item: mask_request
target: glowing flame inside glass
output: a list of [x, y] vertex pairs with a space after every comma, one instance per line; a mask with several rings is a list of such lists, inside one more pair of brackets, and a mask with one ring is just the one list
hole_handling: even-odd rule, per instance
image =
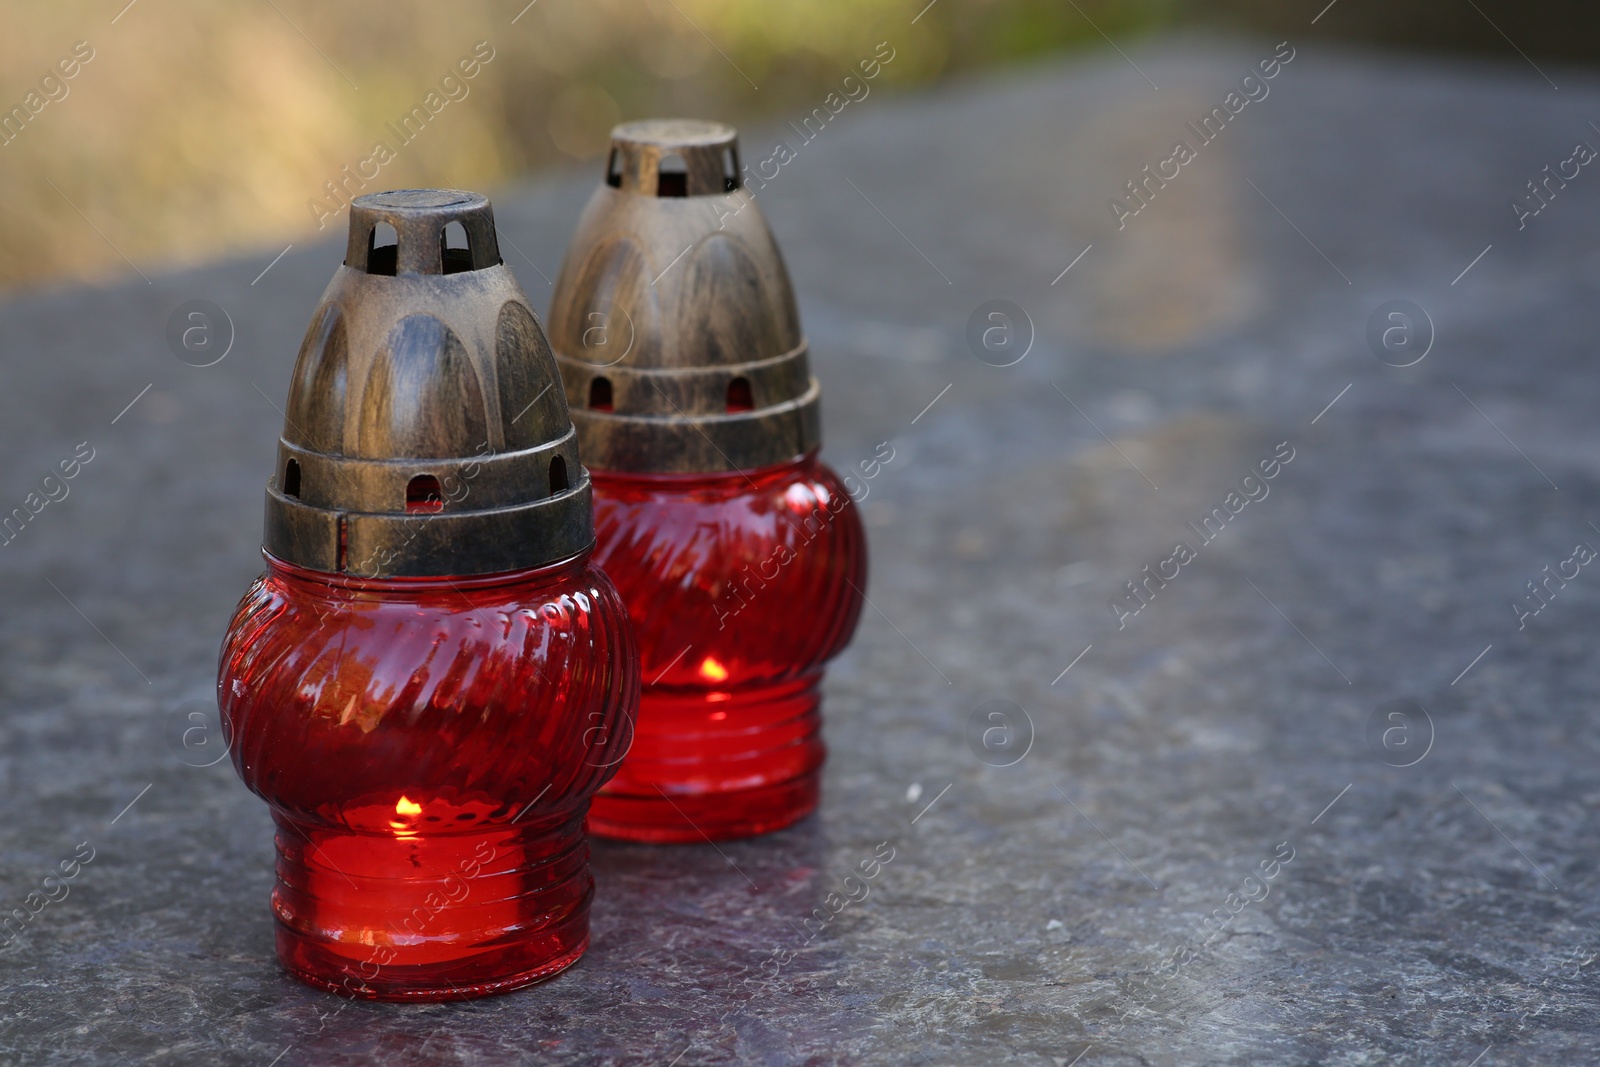
[[390, 821], [390, 825], [395, 831], [397, 837], [408, 837], [415, 836], [415, 817], [422, 813], [422, 805], [412, 801], [402, 794], [395, 806], [396, 815], [401, 817]]

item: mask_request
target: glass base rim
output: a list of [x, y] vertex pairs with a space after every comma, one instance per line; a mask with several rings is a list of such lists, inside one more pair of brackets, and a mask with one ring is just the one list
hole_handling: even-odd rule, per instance
[[[534, 967], [501, 978], [461, 985], [450, 983], [441, 986], [419, 979], [414, 985], [392, 979], [388, 983], [364, 981], [360, 988], [354, 988], [293, 964], [279, 954], [280, 963], [290, 976], [307, 985], [343, 998], [385, 1002], [443, 1002], [468, 1000], [505, 994], [553, 979], [573, 966], [587, 953], [591, 936], [586, 932], [579, 943], [566, 952]], [[300, 936], [278, 922], [278, 935]]]
[[[820, 804], [821, 768], [797, 777], [751, 789], [680, 794], [669, 792], [652, 796], [602, 792], [592, 801], [587, 821], [587, 832], [594, 838], [645, 844], [691, 844], [758, 837], [786, 829], [815, 813]], [[773, 804], [759, 815], [697, 825], [682, 809], [686, 805], [711, 804], [722, 810], [737, 810]], [[655, 812], [667, 817], [666, 821], [630, 818], [614, 813], [619, 801], [634, 813]], [[771, 803], [788, 795], [797, 795], [797, 799], [781, 806]]]

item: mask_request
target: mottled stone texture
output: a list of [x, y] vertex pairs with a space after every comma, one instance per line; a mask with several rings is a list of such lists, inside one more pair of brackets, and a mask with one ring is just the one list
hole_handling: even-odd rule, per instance
[[[270, 820], [227, 765], [181, 743], [189, 712], [207, 706], [222, 628], [258, 564], [262, 495], [296, 343], [339, 254], [335, 242], [301, 242], [252, 286], [278, 248], [201, 271], [14, 295], [0, 311], [5, 510], [86, 440], [95, 456], [0, 554], [3, 626], [0, 887], [9, 911], [85, 841], [95, 856], [0, 954], [0, 1062], [36, 1064], [769, 1064], [1470, 1064], [1592, 1062], [1600, 1045], [1595, 641], [1600, 573], [1586, 566], [1519, 630], [1513, 601], [1582, 542], [1600, 547], [1600, 380], [1593, 363], [1600, 290], [1600, 175], [1585, 167], [1519, 232], [1512, 198], [1597, 132], [1600, 81], [1547, 67], [1560, 92], [1508, 50], [1505, 65], [1470, 66], [1329, 50], [1308, 27], [1271, 86], [1118, 231], [1108, 201], [1212, 109], [1272, 43], [1176, 43], [1129, 52], [1145, 76], [1112, 52], [903, 98], [879, 88], [805, 144], [785, 125], [746, 132], [747, 159], [787, 137], [797, 154], [760, 195], [792, 268], [825, 399], [826, 456], [843, 471], [893, 443], [863, 505], [874, 553], [867, 615], [826, 682], [830, 760], [820, 814], [768, 840], [672, 849], [597, 843], [593, 948], [578, 967], [545, 986], [474, 1004], [428, 1007], [348, 1004], [289, 981], [272, 955]], [[586, 171], [497, 197], [507, 260], [540, 307], [594, 173]], [[168, 312], [191, 297], [216, 301], [238, 329], [229, 357], [206, 369], [175, 360], [163, 336]], [[990, 298], [1026, 308], [1037, 334], [1027, 358], [1004, 369], [975, 360], [964, 341], [969, 313]], [[1422, 363], [1396, 370], [1368, 351], [1368, 315], [1399, 296], [1423, 305], [1438, 335]], [[968, 743], [972, 709], [997, 698], [1026, 708], [1035, 736], [1020, 763], [990, 767]], [[1208, 545], [1190, 530], [1283, 441], [1294, 456]], [[1107, 602], [1184, 540], [1196, 554], [1121, 630]], [[895, 858], [819, 933], [804, 922], [885, 841]], [[1368, 741], [1376, 708], [1404, 697], [1431, 717], [1432, 749], [1412, 767], [1429, 734], [1415, 712], [1387, 750]], [[1232, 915], [1273, 850], [1294, 857]], [[53, 239], [99, 241], [87, 225]]]

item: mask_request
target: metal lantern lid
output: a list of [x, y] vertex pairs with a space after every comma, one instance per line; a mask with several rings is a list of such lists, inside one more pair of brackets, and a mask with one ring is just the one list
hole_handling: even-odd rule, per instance
[[583, 454], [594, 469], [645, 473], [743, 470], [790, 460], [820, 444], [819, 386], [811, 374], [790, 279], [765, 217], [742, 183], [736, 131], [723, 123], [663, 118], [616, 126], [605, 181], [593, 194], [579, 222], [555, 286], [549, 318], [550, 334]]
[[540, 566], [572, 557], [593, 544], [589, 483], [548, 343], [523, 291], [500, 259], [491, 205], [483, 195], [462, 191], [402, 190], [363, 195], [351, 204], [348, 252], [323, 295], [302, 343], [289, 390], [275, 473], [268, 483], [264, 548], [278, 559], [317, 571], [372, 577], [485, 574]]

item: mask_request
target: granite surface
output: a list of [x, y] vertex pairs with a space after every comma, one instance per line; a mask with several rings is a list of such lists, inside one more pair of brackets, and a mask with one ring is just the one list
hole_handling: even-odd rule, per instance
[[[745, 132], [747, 159], [785, 137], [795, 156], [760, 195], [789, 260], [825, 394], [826, 457], [842, 470], [893, 447], [862, 505], [872, 541], [871, 609], [826, 683], [830, 759], [822, 811], [791, 831], [716, 848], [594, 844], [593, 947], [577, 967], [546, 985], [478, 1003], [416, 1007], [344, 1002], [288, 980], [272, 953], [270, 821], [207, 735], [216, 649], [233, 604], [257, 571], [262, 496], [294, 350], [340, 252], [330, 239], [194, 271], [14, 295], [0, 308], [2, 509], [19, 504], [83, 444], [93, 457], [0, 553], [0, 910], [19, 908], [65, 860], [77, 874], [0, 949], [0, 1063], [415, 1064], [1555, 1064], [1600, 1060], [1595, 628], [1600, 621], [1600, 451], [1594, 309], [1600, 305], [1600, 180], [1573, 146], [1600, 142], [1600, 80], [1579, 70], [1447, 63], [1330, 50], [1309, 26], [1290, 60], [1209, 144], [1190, 132], [1274, 44], [1180, 40], [1047, 64], [911, 97], [875, 92], [805, 143], [785, 125]], [[509, 261], [540, 308], [593, 175], [585, 170], [495, 195]], [[168, 350], [168, 315], [195, 298], [223, 307], [236, 334], [224, 360], [195, 368]], [[804, 920], [878, 849], [893, 850], [869, 891], [819, 930]], [[1179, 139], [1194, 152], [1134, 215], [1125, 183], [1164, 166]], [[1534, 202], [1527, 181], [1574, 173]]]

